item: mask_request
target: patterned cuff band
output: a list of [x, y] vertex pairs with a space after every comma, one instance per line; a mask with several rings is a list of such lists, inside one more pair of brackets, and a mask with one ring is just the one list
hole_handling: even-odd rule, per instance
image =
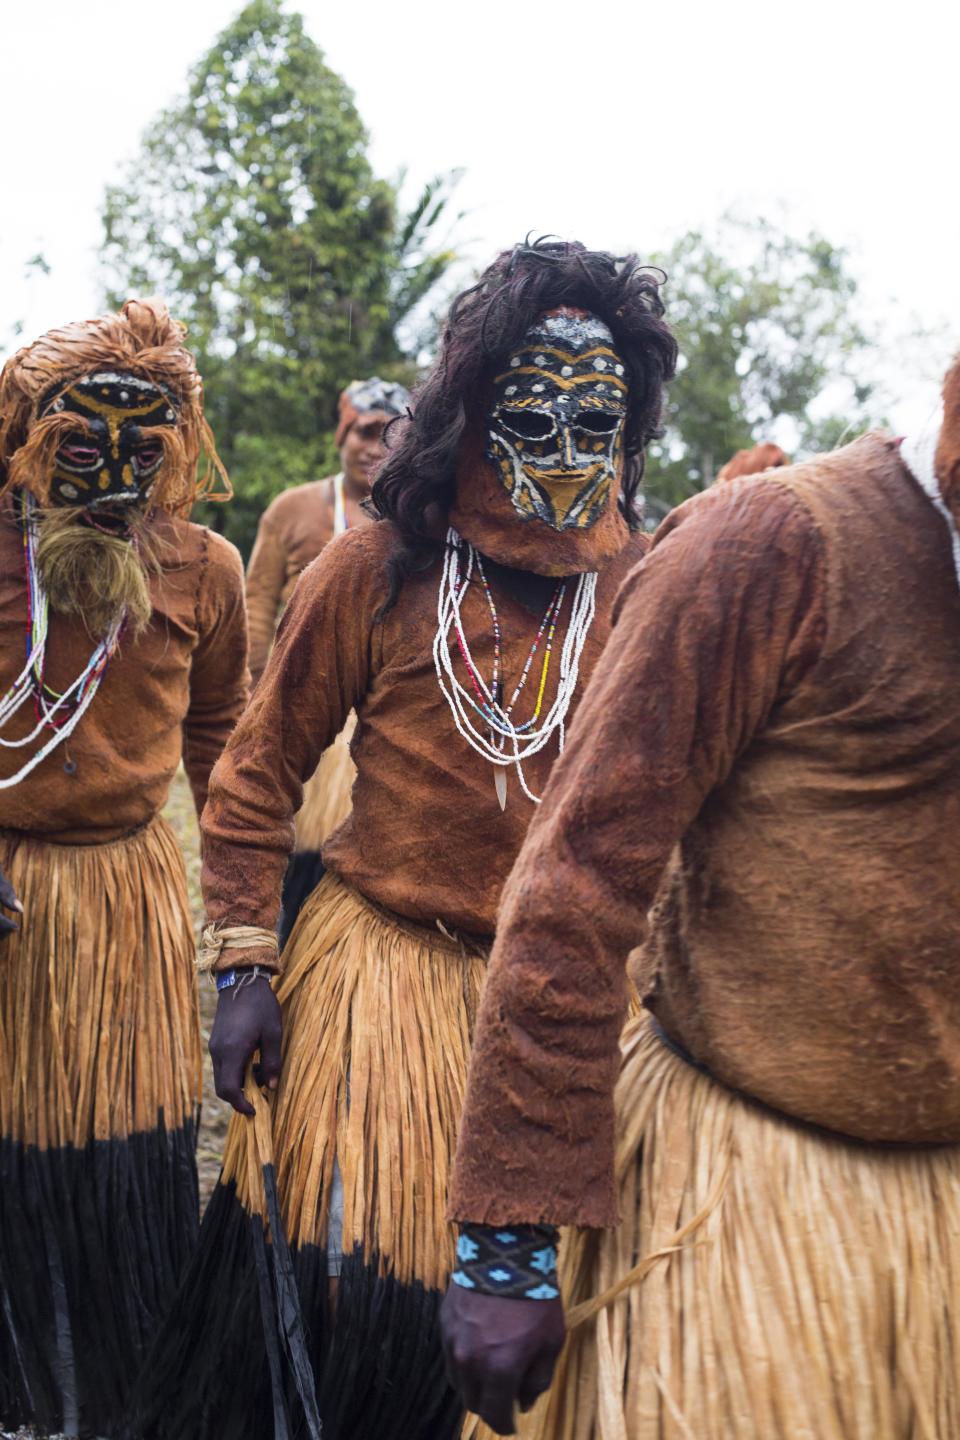
[[556, 1227], [537, 1225], [515, 1225], [496, 1227], [464, 1222], [461, 1226], [456, 1250], [457, 1266], [452, 1276], [453, 1283], [476, 1292], [518, 1299], [552, 1300], [560, 1297], [557, 1275], [557, 1255], [558, 1233]]

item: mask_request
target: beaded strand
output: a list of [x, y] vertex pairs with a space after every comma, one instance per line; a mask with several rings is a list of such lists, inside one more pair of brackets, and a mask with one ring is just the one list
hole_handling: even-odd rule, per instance
[[[561, 752], [564, 744], [566, 716], [576, 688], [583, 649], [595, 612], [596, 573], [580, 574], [574, 591], [570, 618], [559, 655], [560, 675], [555, 698], [541, 724], [540, 717], [553, 639], [563, 597], [559, 588], [549, 607], [524, 670], [528, 673], [544, 630], [549, 630], [534, 716], [522, 726], [514, 726], [510, 713], [526, 679], [523, 675], [506, 711], [500, 701], [499, 620], [495, 628], [495, 664], [490, 686], [485, 683], [472, 657], [461, 620], [461, 606], [475, 569], [482, 575], [482, 561], [477, 551], [452, 528], [448, 530], [438, 597], [438, 626], [434, 642], [434, 662], [439, 686], [449, 705], [458, 732], [474, 750], [496, 767], [515, 767], [523, 793], [536, 804], [540, 799], [529, 790], [523, 770], [523, 761], [542, 750], [556, 732]], [[476, 701], [454, 673], [450, 642], [451, 630], [477, 697]], [[466, 550], [466, 569], [461, 570], [460, 549]], [[485, 728], [479, 728], [469, 712], [478, 715]]]
[[[10, 788], [24, 779], [59, 744], [72, 734], [92, 702], [115, 651], [126, 619], [125, 612], [115, 621], [107, 635], [97, 645], [80, 675], [60, 694], [47, 687], [44, 680], [46, 649], [49, 631], [49, 605], [36, 564], [37, 525], [32, 497], [26, 495], [24, 518], [24, 556], [28, 599], [27, 656], [24, 668], [0, 702], [0, 728], [32, 697], [37, 723], [29, 734], [18, 740], [7, 740], [0, 734], [0, 746], [7, 749], [21, 748], [31, 743], [47, 728], [53, 732], [50, 738], [17, 773], [0, 781], [0, 789]], [[60, 714], [72, 706], [71, 713]]]

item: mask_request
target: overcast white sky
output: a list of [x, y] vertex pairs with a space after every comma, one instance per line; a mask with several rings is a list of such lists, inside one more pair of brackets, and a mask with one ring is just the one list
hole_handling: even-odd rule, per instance
[[[459, 199], [470, 212], [463, 231], [479, 261], [533, 229], [578, 238], [597, 246], [651, 251], [689, 227], [707, 225], [730, 205], [768, 215], [800, 232], [813, 225], [850, 250], [871, 314], [896, 336], [914, 315], [944, 332], [921, 361], [926, 374], [903, 375], [902, 398], [890, 415], [905, 430], [927, 417], [933, 380], [960, 341], [960, 181], [956, 162], [960, 108], [960, 5], [947, 1], [832, 0], [641, 3], [511, 0], [300, 2], [311, 33], [352, 88], [371, 135], [374, 168], [389, 176], [405, 165], [416, 182], [450, 166], [467, 168]], [[144, 10], [126, 0], [0, 0], [0, 338], [21, 318], [28, 338], [57, 323], [95, 311], [100, 300], [95, 263], [101, 195], [153, 116], [182, 91], [188, 69], [240, 6], [239, 0], [170, 0]], [[24, 262], [39, 249], [53, 274], [24, 281]]]

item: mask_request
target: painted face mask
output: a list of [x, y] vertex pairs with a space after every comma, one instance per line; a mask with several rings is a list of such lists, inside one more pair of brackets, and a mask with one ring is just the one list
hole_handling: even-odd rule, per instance
[[533, 326], [503, 372], [494, 378], [494, 397], [489, 419], [487, 458], [492, 461], [520, 517], [539, 519], [557, 531], [590, 529], [605, 512], [618, 471], [626, 413], [627, 385], [624, 366], [607, 325], [592, 315], [570, 310], [546, 315]]
[[148, 431], [176, 426], [177, 410], [169, 396], [157, 386], [132, 374], [104, 371], [76, 379], [41, 406], [41, 414], [77, 414], [88, 423], [67, 435], [56, 451], [50, 490], [51, 506], [82, 506], [92, 512], [118, 510], [145, 502], [164, 461], [164, 450], [159, 438]]

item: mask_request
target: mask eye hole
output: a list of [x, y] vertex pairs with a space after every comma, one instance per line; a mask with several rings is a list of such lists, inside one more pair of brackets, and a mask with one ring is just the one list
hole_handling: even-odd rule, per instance
[[501, 409], [497, 413], [497, 421], [503, 429], [521, 438], [531, 440], [545, 440], [555, 432], [555, 422], [550, 415], [531, 410], [518, 411]]
[[101, 458], [101, 451], [95, 446], [90, 444], [86, 437], [79, 436], [75, 438], [68, 438], [60, 448], [59, 452], [62, 458], [73, 465], [85, 468], [97, 464]]
[[600, 410], [580, 411], [575, 424], [590, 435], [605, 436], [611, 435], [615, 432], [623, 417], [619, 414]]
[[139, 446], [134, 453], [134, 459], [138, 470], [142, 471], [151, 469], [157, 465], [162, 458], [163, 451], [161, 446], [157, 444]]

